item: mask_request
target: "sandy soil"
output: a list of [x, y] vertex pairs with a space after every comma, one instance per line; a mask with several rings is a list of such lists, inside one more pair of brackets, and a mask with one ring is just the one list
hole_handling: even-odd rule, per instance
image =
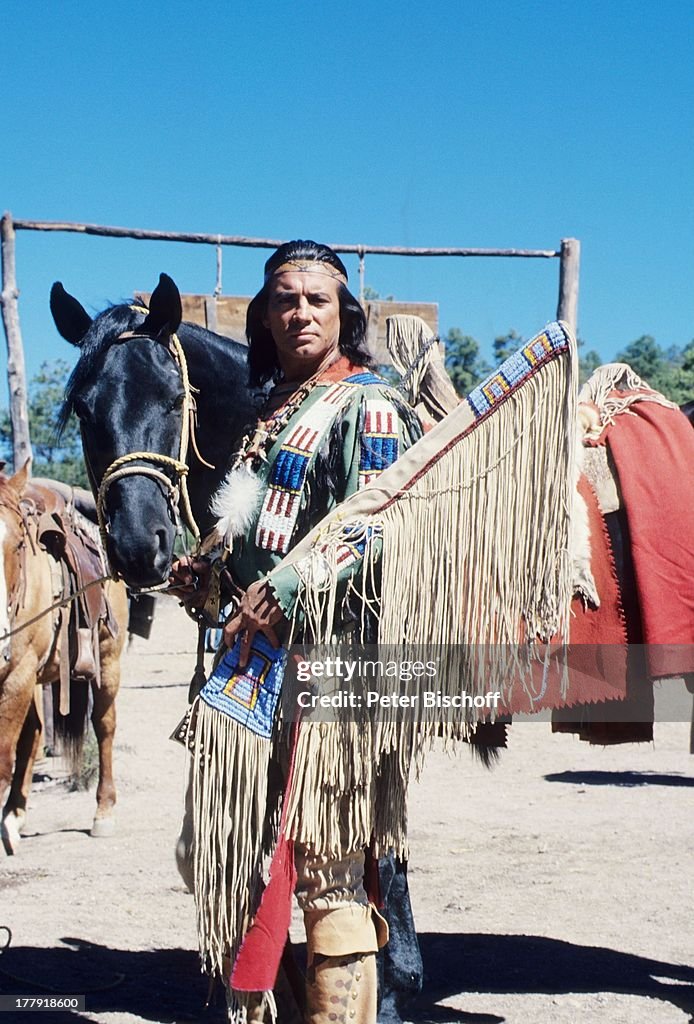
[[[425, 963], [425, 987], [410, 1020], [475, 1024], [573, 1024], [579, 1022], [683, 1024], [694, 1019], [694, 923], [692, 915], [694, 832], [694, 759], [689, 756], [687, 723], [657, 724], [655, 744], [593, 750], [569, 736], [552, 736], [546, 724], [514, 724], [509, 749], [491, 773], [472, 761], [466, 751], [454, 761], [441, 753], [433, 754], [411, 797], [411, 889]], [[94, 793], [67, 792], [59, 765], [51, 759], [40, 763], [26, 832], [18, 857], [0, 859], [0, 924], [11, 928], [12, 946], [0, 956], [0, 993], [86, 993], [85, 1013], [43, 1014], [39, 1020], [92, 1021], [113, 1024], [225, 1020], [221, 1006], [203, 1011], [207, 983], [198, 973], [193, 904], [177, 875], [173, 855], [182, 799], [185, 752], [166, 738], [183, 711], [192, 667], [193, 627], [173, 601], [161, 599], [151, 641], [135, 640], [124, 658], [115, 762], [119, 795], [117, 836], [106, 841], [89, 838]]]

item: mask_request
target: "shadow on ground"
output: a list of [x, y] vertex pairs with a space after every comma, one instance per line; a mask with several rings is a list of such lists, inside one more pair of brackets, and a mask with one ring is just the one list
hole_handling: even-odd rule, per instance
[[545, 781], [573, 784], [603, 786], [611, 785], [624, 787], [651, 786], [684, 787], [694, 788], [694, 777], [676, 774], [661, 774], [649, 772], [625, 771], [567, 771], [544, 775]]
[[419, 936], [425, 971], [423, 991], [412, 1008], [411, 1019], [418, 1024], [428, 1021], [483, 1024], [501, 1021], [503, 1017], [454, 1011], [434, 1004], [461, 993], [546, 994], [559, 996], [569, 993], [614, 993], [650, 997], [669, 1002], [690, 1015], [694, 1014], [694, 968], [649, 959], [607, 948], [583, 946], [545, 937], [518, 935], [425, 933]]
[[[582, 946], [551, 938], [517, 935], [425, 933], [419, 936], [425, 967], [424, 990], [406, 1016], [416, 1024], [429, 1021], [435, 1024], [502, 1024], [503, 1015], [455, 1010], [438, 1005], [442, 1000], [468, 993], [522, 994], [613, 993], [657, 998], [694, 1016], [694, 968], [650, 959], [606, 948]], [[65, 1024], [99, 1020], [108, 1012], [127, 1013], [158, 1024], [226, 1024], [224, 1000], [219, 998], [216, 1005], [206, 1010], [207, 981], [199, 972], [196, 951], [176, 949], [129, 951], [108, 948], [77, 938], [65, 938], [57, 948], [12, 947], [0, 956], [0, 994], [86, 994], [86, 1012], [41, 1013], [41, 1024]]]
[[0, 994], [86, 994], [85, 1011], [81, 1013], [65, 1012], [56, 1015], [44, 1010], [39, 1017], [42, 1024], [95, 1021], [105, 1012], [127, 1012], [149, 1021], [170, 1024], [177, 1022], [200, 1022], [204, 1024], [227, 1024], [225, 1001], [221, 993], [216, 1005], [206, 1009], [207, 979], [199, 973], [197, 951], [177, 949], [134, 951], [112, 949], [77, 938], [64, 938], [57, 948], [11, 947], [0, 958]]

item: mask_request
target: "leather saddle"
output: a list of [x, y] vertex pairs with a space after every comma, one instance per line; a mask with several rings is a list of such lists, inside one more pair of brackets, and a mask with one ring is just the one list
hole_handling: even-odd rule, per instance
[[60, 712], [64, 715], [69, 712], [69, 681], [100, 683], [99, 630], [104, 623], [113, 637], [117, 635], [118, 625], [103, 582], [99, 582], [108, 574], [97, 528], [65, 495], [65, 485], [53, 487], [49, 481], [29, 481], [22, 500], [25, 511], [34, 518], [37, 541], [54, 559], [54, 591], [58, 600], [74, 599], [59, 609], [56, 629], [59, 651], [60, 679]]

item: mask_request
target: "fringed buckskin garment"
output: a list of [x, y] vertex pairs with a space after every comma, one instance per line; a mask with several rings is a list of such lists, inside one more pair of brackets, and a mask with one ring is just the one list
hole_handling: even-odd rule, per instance
[[[266, 934], [260, 955], [256, 951], [258, 927], [234, 975], [234, 985], [243, 991], [272, 988], [273, 957], [284, 944], [289, 919], [277, 896], [269, 910], [266, 905], [278, 888], [292, 895], [294, 857], [291, 842], [305, 861], [308, 845], [325, 859], [357, 848], [363, 864], [364, 827], [346, 829], [339, 824], [326, 843], [303, 844], [301, 832], [280, 834], [280, 805], [286, 780], [307, 773], [302, 743], [294, 748], [295, 769], [287, 768], [291, 758], [290, 728], [277, 728], [271, 742], [272, 722], [267, 720], [270, 695], [257, 688], [278, 678], [269, 647], [260, 642], [249, 666], [258, 676], [249, 686], [249, 672], [237, 673], [222, 684], [214, 674], [193, 709], [194, 758], [193, 787], [195, 843], [194, 870], [200, 950], [205, 970], [228, 980], [240, 946], [261, 901], [263, 856], [275, 851], [267, 900], [259, 928], [285, 930], [279, 938]], [[287, 618], [293, 617], [296, 601], [296, 575], [280, 568], [285, 552], [341, 502], [373, 481], [421, 436], [421, 425], [412, 410], [386, 381], [342, 357], [301, 391], [299, 404], [271, 402], [275, 418], [265, 424], [283, 424], [252, 474], [241, 462], [228, 477], [229, 501], [222, 492], [214, 499], [231, 547], [231, 534], [237, 534], [230, 560], [236, 581], [243, 588], [266, 576]], [[338, 954], [321, 899], [339, 887], [341, 870], [346, 892], [358, 893], [355, 902], [346, 897], [340, 924], [341, 932], [358, 931], [371, 916], [362, 884], [349, 878], [352, 864], [325, 866], [315, 854], [306, 872], [314, 890], [303, 901], [315, 909], [313, 924], [320, 952]], [[314, 793], [305, 811], [312, 822], [333, 796]], [[360, 561], [350, 556], [341, 567], [343, 594]], [[338, 804], [347, 808], [353, 783], [348, 779], [336, 787]], [[251, 1012], [252, 1003], [241, 992], [231, 1008], [242, 1018]], [[339, 763], [329, 743], [319, 759]], [[239, 490], [244, 494], [245, 507], [236, 514]], [[229, 715], [219, 709], [226, 703], [238, 705]], [[354, 948], [370, 953], [361, 940]], [[272, 1004], [269, 990], [261, 1002]], [[251, 718], [250, 729], [240, 723]], [[313, 826], [311, 836], [323, 832]]]
[[[393, 390], [368, 375], [356, 374], [314, 389], [270, 450], [259, 501], [244, 543], [254, 549], [249, 559], [243, 545], [235, 558], [239, 571], [251, 566], [267, 576], [296, 634], [318, 642], [331, 641], [360, 607], [376, 612], [378, 643], [440, 647], [454, 665], [436, 683], [454, 695], [502, 690], [505, 706], [532, 709], [538, 697], [534, 671], [539, 641], [568, 640], [573, 588], [570, 525], [577, 493], [574, 483], [577, 376], [575, 344], [564, 324], [553, 323], [509, 359], [446, 418], [404, 453], [408, 419]], [[287, 731], [278, 727], [270, 744], [202, 703], [198, 703], [195, 736], [196, 889], [200, 945], [207, 968], [222, 974], [225, 957], [234, 959], [260, 901], [262, 860], [281, 838], [275, 867], [287, 874], [286, 843], [294, 843], [325, 860], [327, 876], [344, 851], [370, 847], [376, 857], [390, 850], [405, 858], [407, 851], [406, 793], [410, 772], [434, 737], [465, 738], [480, 712], [462, 707], [456, 716], [299, 722], [288, 775], [274, 771]], [[353, 495], [330, 512], [336, 487], [325, 489], [322, 480], [338, 481]], [[561, 675], [553, 700], [565, 700], [565, 677]], [[384, 470], [382, 464], [396, 453], [396, 434], [399, 459]], [[326, 933], [326, 955], [337, 955]]]

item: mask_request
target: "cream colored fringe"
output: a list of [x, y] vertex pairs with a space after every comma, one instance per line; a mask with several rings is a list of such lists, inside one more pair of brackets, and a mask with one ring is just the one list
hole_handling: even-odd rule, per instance
[[267, 1020], [268, 1014], [271, 1024], [276, 1024], [278, 1016], [276, 1001], [272, 991], [261, 993], [238, 993], [227, 989], [227, 1007], [229, 1024], [248, 1024], [249, 1020], [254, 1022]]
[[[285, 827], [294, 840], [336, 856], [345, 850], [369, 846], [373, 838], [377, 857], [391, 849], [400, 857], [407, 857], [406, 832], [406, 796], [413, 750], [403, 741], [403, 749], [392, 749], [381, 722], [333, 722], [303, 722], [299, 730], [294, 779], [287, 800]], [[399, 723], [392, 737], [396, 742], [402, 729], [404, 739], [414, 737], [413, 723]]]
[[570, 596], [568, 557], [569, 517], [572, 502], [573, 402], [567, 402], [566, 365], [559, 357], [528, 381], [522, 389], [448, 452], [404, 495], [379, 516], [383, 533], [382, 600], [379, 634], [380, 642], [442, 644], [518, 644], [520, 622], [528, 639], [549, 637], [567, 630]]
[[417, 400], [421, 385], [432, 357], [435, 336], [426, 323], [418, 317], [406, 315], [397, 315], [386, 318], [386, 345], [396, 369], [406, 380], [408, 398], [413, 405]]
[[249, 730], [198, 700], [193, 754], [194, 858], [195, 892], [199, 948], [204, 971], [225, 978], [224, 957], [233, 963], [260, 897], [264, 835], [266, 831], [267, 778], [270, 742], [255, 735]]
[[597, 368], [589, 379], [583, 386], [579, 395], [579, 402], [593, 402], [598, 409], [603, 427], [614, 422], [615, 416], [627, 410], [634, 402], [645, 401], [654, 402], [669, 408], [678, 409], [677, 405], [658, 392], [654, 390], [626, 363], [610, 363]]

